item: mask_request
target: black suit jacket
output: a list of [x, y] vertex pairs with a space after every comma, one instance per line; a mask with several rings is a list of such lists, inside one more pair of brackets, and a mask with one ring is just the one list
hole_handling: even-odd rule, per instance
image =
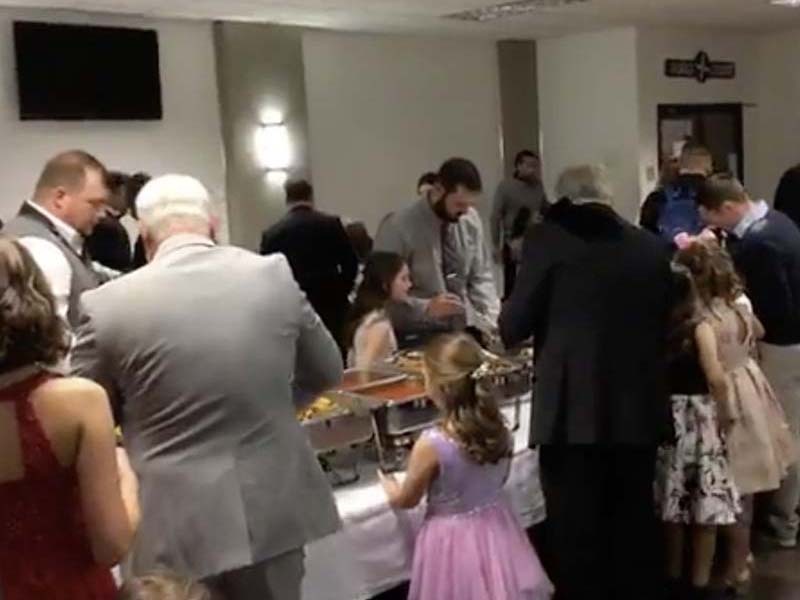
[[103, 220], [97, 225], [92, 233], [86, 240], [87, 251], [94, 260], [107, 267], [124, 273], [132, 269], [132, 254], [129, 236], [123, 225], [116, 219]]
[[348, 309], [348, 296], [353, 288], [358, 269], [358, 261], [351, 243], [339, 218], [317, 211], [309, 206], [304, 205], [292, 208], [284, 218], [263, 233], [261, 245], [261, 254], [282, 253], [287, 257], [295, 278], [316, 311], [336, 339], [340, 340]]
[[526, 238], [517, 284], [500, 317], [500, 332], [506, 345], [515, 346], [533, 334], [535, 349], [535, 385], [531, 444], [655, 444], [662, 440], [670, 424], [666, 377], [665, 338], [670, 305], [671, 273], [666, 249], [658, 238], [625, 222], [609, 208], [598, 204], [574, 205], [564, 200], [553, 206], [542, 224], [534, 227]]

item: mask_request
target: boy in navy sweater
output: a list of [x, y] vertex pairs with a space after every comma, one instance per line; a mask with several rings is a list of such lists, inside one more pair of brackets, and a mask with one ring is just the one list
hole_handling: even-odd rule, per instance
[[[737, 268], [745, 281], [747, 295], [752, 301], [755, 313], [763, 324], [766, 332], [761, 348], [762, 366], [782, 404], [788, 421], [796, 437], [800, 432], [800, 230], [788, 216], [770, 209], [764, 201], [754, 202], [737, 179], [729, 175], [716, 175], [709, 178], [698, 197], [701, 216], [710, 225], [723, 228], [730, 234], [729, 249]], [[796, 547], [800, 519], [797, 512], [800, 505], [800, 470], [795, 464], [777, 492], [769, 499], [764, 533], [780, 547]]]

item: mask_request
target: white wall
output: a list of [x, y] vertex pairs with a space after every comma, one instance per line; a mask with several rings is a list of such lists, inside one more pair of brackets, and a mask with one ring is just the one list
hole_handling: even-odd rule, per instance
[[[657, 105], [665, 104], [744, 103], [744, 161], [745, 178], [755, 194], [759, 193], [752, 180], [757, 152], [758, 110], [755, 104], [758, 99], [758, 72], [761, 67], [757, 54], [758, 36], [708, 30], [658, 29], [639, 29], [637, 47], [639, 76], [641, 156], [640, 161], [640, 178], [643, 196], [653, 189], [656, 182], [648, 178], [648, 171], [658, 173], [658, 138]], [[712, 60], [734, 61], [736, 65], [736, 78], [729, 80], [713, 79], [700, 83], [693, 79], [669, 78], [664, 75], [664, 61], [669, 58], [691, 59], [701, 50], [706, 51]]]
[[227, 196], [231, 239], [234, 244], [258, 251], [263, 230], [282, 217], [286, 212], [285, 194], [282, 186], [268, 181], [256, 151], [255, 134], [261, 122], [262, 114], [268, 110], [280, 111], [289, 134], [292, 148], [291, 177], [307, 177], [309, 172], [308, 149], [308, 134], [302, 42], [303, 28], [251, 23], [220, 22], [215, 25], [218, 78], [226, 156]]
[[754, 179], [759, 195], [771, 201], [781, 175], [789, 167], [800, 163], [800, 68], [800, 29], [763, 36], [759, 41], [758, 55], [759, 75], [757, 156], [754, 171]]
[[426, 170], [434, 170], [448, 157], [461, 156], [474, 160], [482, 173], [485, 190], [491, 195], [501, 175], [499, 86], [496, 48], [494, 42], [479, 40], [445, 40], [429, 37], [380, 36], [307, 32], [303, 42], [309, 117], [311, 160], [318, 202], [323, 209], [363, 221], [373, 230], [386, 213], [414, 201], [417, 177]]
[[[51, 11], [0, 9], [0, 218], [6, 220], [14, 214], [23, 200], [29, 197], [40, 169], [49, 157], [63, 149], [82, 148], [96, 155], [110, 168], [131, 171], [143, 170], [154, 175], [170, 172], [182, 172], [199, 177], [220, 202], [223, 219], [225, 180], [211, 23], [149, 20]], [[25, 19], [155, 28], [159, 35], [164, 118], [161, 122], [25, 122], [19, 121], [12, 26], [13, 19]]]
[[572, 35], [539, 41], [538, 50], [538, 69], [540, 116], [545, 183], [551, 193], [560, 172], [567, 166], [582, 163], [603, 163], [608, 169], [616, 197], [615, 208], [626, 217], [633, 218], [638, 208], [639, 187], [637, 166], [638, 136], [638, 97], [636, 51], [636, 31], [630, 27], [596, 33]]

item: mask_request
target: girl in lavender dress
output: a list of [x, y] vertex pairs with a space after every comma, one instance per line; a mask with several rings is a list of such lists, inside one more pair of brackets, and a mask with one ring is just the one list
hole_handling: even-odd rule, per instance
[[495, 400], [482, 389], [479, 376], [484, 357], [480, 348], [469, 336], [457, 335], [438, 338], [426, 350], [424, 358], [426, 385], [429, 394], [442, 411], [444, 419], [439, 427], [423, 434], [412, 451], [406, 478], [402, 484], [382, 473], [382, 481], [392, 507], [403, 509], [415, 508], [427, 492], [427, 515], [415, 545], [409, 600], [547, 600], [552, 596], [553, 588], [503, 492], [503, 486], [508, 476], [513, 444]]

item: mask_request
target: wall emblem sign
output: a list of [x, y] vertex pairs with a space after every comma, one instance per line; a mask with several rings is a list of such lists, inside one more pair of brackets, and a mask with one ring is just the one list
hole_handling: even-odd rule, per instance
[[667, 59], [665, 62], [665, 74], [667, 77], [688, 78], [695, 78], [699, 83], [704, 83], [709, 79], [733, 79], [736, 75], [736, 66], [735, 62], [727, 61], [712, 61], [709, 56], [705, 51], [701, 51], [692, 59]]

